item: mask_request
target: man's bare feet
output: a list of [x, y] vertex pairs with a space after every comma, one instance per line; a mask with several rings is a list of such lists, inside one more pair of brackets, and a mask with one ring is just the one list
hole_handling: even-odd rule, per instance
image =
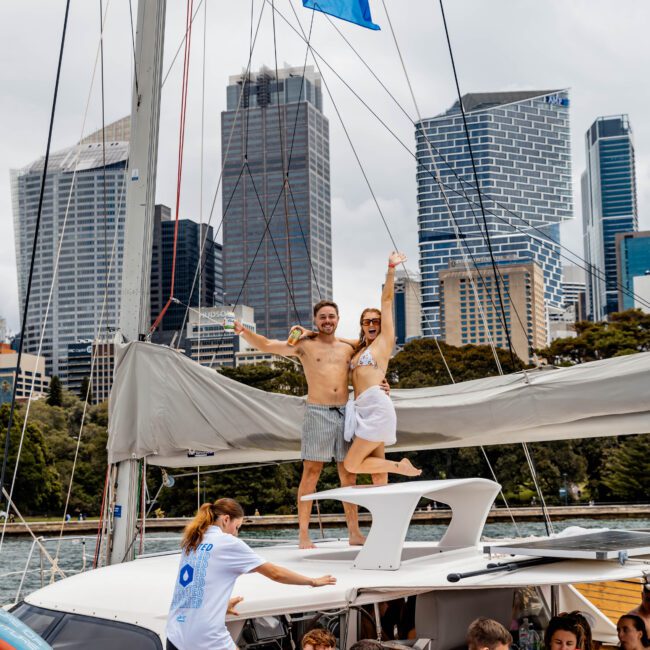
[[299, 549], [313, 549], [317, 548], [313, 543], [309, 537], [308, 536], [304, 538], [300, 536], [299, 543]]
[[422, 474], [422, 470], [417, 468], [413, 466], [409, 459], [404, 458], [397, 463], [398, 470], [397, 473], [407, 476], [418, 476]]
[[365, 536], [364, 536], [360, 533], [357, 534], [349, 536], [349, 545], [352, 546], [363, 546], [366, 540]]

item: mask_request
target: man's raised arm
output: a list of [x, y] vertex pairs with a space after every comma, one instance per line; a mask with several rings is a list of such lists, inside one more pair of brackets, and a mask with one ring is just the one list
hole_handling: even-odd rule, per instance
[[275, 340], [271, 340], [259, 334], [253, 332], [244, 327], [241, 322], [235, 320], [234, 325], [234, 333], [243, 337], [245, 341], [255, 348], [263, 352], [283, 356], [300, 356], [302, 352], [299, 345], [293, 346], [289, 345], [286, 341]]

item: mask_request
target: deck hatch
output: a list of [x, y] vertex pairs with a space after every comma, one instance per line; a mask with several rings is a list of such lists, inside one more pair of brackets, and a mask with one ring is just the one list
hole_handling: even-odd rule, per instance
[[492, 544], [484, 546], [484, 551], [491, 554], [496, 553], [505, 553], [541, 557], [572, 559], [601, 560], [617, 560], [624, 561], [629, 557], [650, 554], [650, 533], [614, 530], [607, 530], [549, 539], [532, 542], [525, 542], [509, 544]]

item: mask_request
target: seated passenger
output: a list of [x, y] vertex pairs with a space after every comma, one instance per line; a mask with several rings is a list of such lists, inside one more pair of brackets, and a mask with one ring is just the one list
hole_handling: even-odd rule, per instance
[[481, 617], [474, 620], [467, 629], [467, 640], [468, 650], [509, 650], [513, 640], [509, 631], [500, 623], [492, 619]]
[[632, 614], [628, 614], [619, 618], [617, 625], [617, 633], [620, 645], [623, 650], [643, 650], [650, 646], [650, 641], [647, 634], [645, 622], [640, 616]]
[[544, 636], [544, 642], [545, 650], [591, 650], [591, 630], [589, 625], [584, 616], [578, 612], [569, 614], [565, 613], [551, 618]]
[[336, 647], [336, 638], [330, 631], [323, 628], [314, 628], [304, 635], [301, 641], [301, 646], [302, 650], [334, 650]]

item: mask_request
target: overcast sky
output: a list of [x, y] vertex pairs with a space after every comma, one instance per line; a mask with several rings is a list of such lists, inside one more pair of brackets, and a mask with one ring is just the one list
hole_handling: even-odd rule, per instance
[[[650, 3], [645, 0], [448, 0], [445, 5], [462, 93], [570, 87], [575, 219], [562, 227], [563, 245], [583, 255], [580, 221], [579, 177], [584, 168], [584, 132], [597, 116], [629, 113], [636, 150], [640, 229], [650, 229], [650, 86], [648, 82]], [[65, 3], [61, 0], [6, 0], [0, 4], [1, 79], [0, 140], [0, 313], [14, 331], [19, 326], [9, 170], [23, 166], [44, 155]], [[207, 0], [203, 150], [203, 194], [201, 198], [201, 125], [204, 29], [204, 5], [200, 8], [194, 24], [181, 208], [181, 217], [208, 220], [220, 167], [220, 112], [225, 109], [225, 89], [229, 75], [239, 73], [248, 61], [251, 0]], [[326, 90], [323, 108], [330, 121], [334, 296], [342, 308], [341, 334], [353, 335], [358, 314], [364, 306], [378, 302], [386, 258], [392, 246]], [[414, 160], [325, 66], [322, 74], [342, 115], [386, 219], [400, 248], [409, 255], [409, 268], [417, 269], [416, 185]], [[99, 36], [99, 2], [72, 0], [52, 149], [65, 148], [101, 126], [99, 68], [91, 90]], [[423, 118], [446, 110], [457, 98], [438, 3], [433, 0], [386, 0]], [[413, 127], [323, 15], [315, 15], [311, 44], [412, 150]], [[130, 111], [132, 57], [129, 0], [103, 0], [107, 15], [105, 33], [105, 106], [107, 123], [120, 118]], [[415, 114], [381, 0], [370, 0], [373, 17], [383, 30], [375, 32], [337, 21], [337, 26], [411, 116]], [[182, 56], [172, 68], [163, 90], [157, 201], [174, 206]], [[278, 64], [303, 65], [306, 47], [280, 17], [276, 17]], [[167, 72], [184, 32], [185, 2], [168, 0], [164, 68]], [[253, 57], [253, 69], [275, 65], [270, 4], [265, 8]], [[299, 0], [275, 0], [276, 8], [295, 25], [291, 2], [306, 30], [312, 17]], [[220, 196], [212, 220], [215, 229], [221, 217]], [[264, 0], [252, 0], [256, 21]]]

